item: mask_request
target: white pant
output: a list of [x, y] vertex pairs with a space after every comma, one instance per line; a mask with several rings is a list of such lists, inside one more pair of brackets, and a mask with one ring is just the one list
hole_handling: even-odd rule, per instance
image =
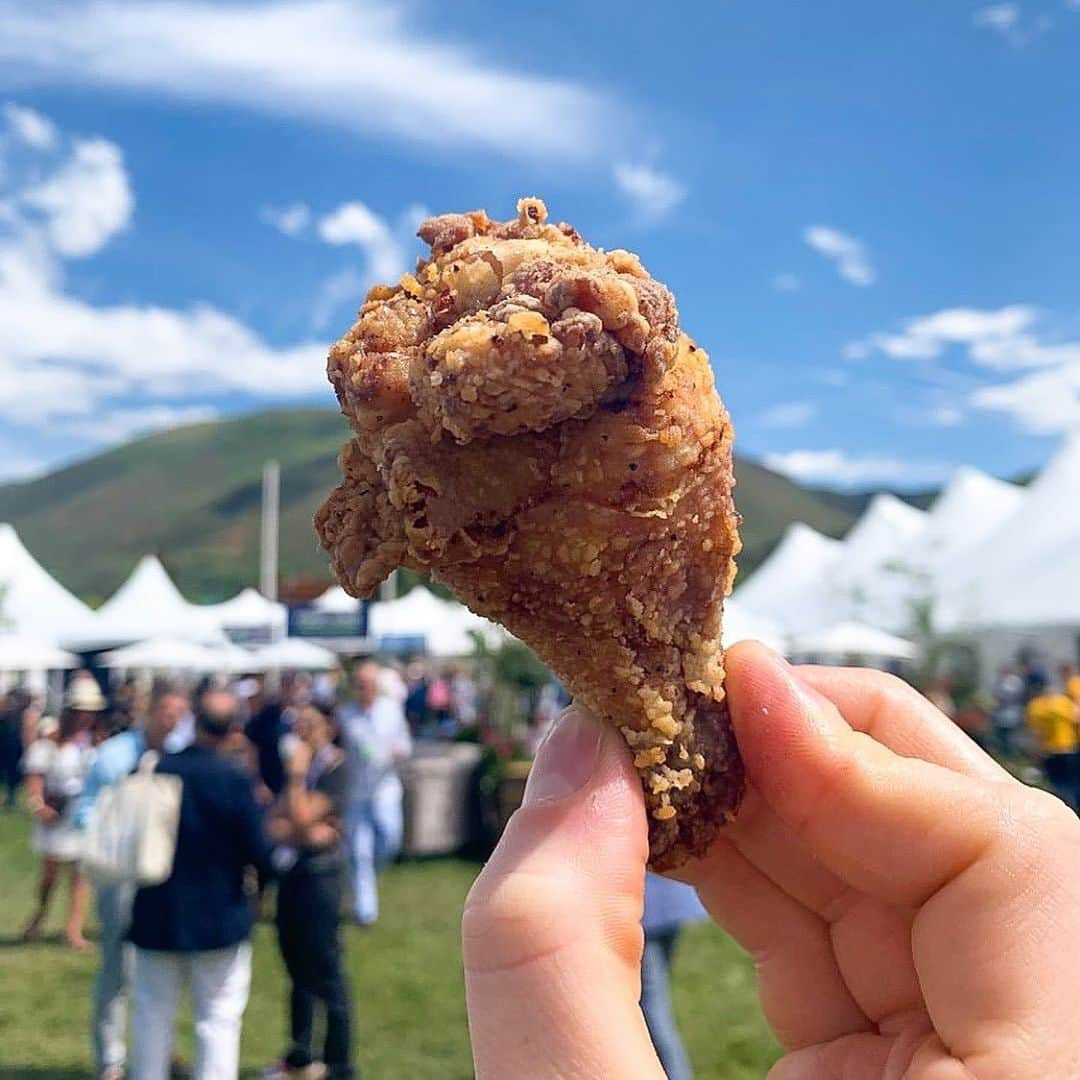
[[347, 822], [353, 879], [353, 896], [355, 916], [361, 924], [370, 925], [376, 922], [378, 915], [377, 872], [388, 862], [396, 858], [402, 846], [403, 828], [403, 800], [400, 785], [386, 785], [369, 800], [355, 800], [349, 805]]
[[175, 1020], [181, 992], [190, 985], [193, 1001], [196, 1047], [193, 1080], [237, 1080], [242, 1017], [248, 1000], [251, 977], [251, 945], [246, 942], [225, 949], [190, 953], [135, 949], [132, 989], [133, 1013], [132, 1080], [169, 1080]]

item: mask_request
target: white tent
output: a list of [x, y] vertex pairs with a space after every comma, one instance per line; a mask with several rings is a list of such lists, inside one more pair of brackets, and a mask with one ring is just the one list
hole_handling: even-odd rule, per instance
[[836, 569], [842, 547], [841, 542], [827, 537], [801, 522], [788, 527], [779, 545], [747, 580], [736, 589], [732, 601], [738, 606], [778, 625], [785, 633], [797, 633], [812, 629], [839, 617], [838, 598], [835, 583]]
[[285, 638], [275, 643], [253, 651], [252, 661], [247, 670], [254, 671], [294, 670], [316, 671], [330, 670], [339, 667], [338, 656], [331, 650], [299, 638]]
[[756, 640], [781, 653], [785, 651], [787, 646], [786, 637], [781, 627], [774, 620], [756, 614], [734, 599], [730, 598], [725, 601], [723, 618], [723, 643], [726, 648], [742, 640]]
[[864, 624], [849, 621], [840, 623], [819, 632], [799, 636], [794, 639], [792, 646], [794, 653], [835, 658], [842, 658], [846, 656], [859, 656], [878, 659], [912, 660], [917, 654], [917, 648], [913, 643]]
[[48, 643], [12, 634], [0, 633], [0, 671], [6, 672], [19, 671], [32, 671], [36, 672], [71, 669], [77, 667], [79, 662], [77, 657]]
[[1026, 495], [1025, 489], [969, 467], [959, 468], [930, 508], [926, 531], [921, 546], [924, 552], [925, 566], [931, 572], [977, 546], [1005, 520], [1019, 508]]
[[471, 632], [478, 632], [492, 646], [505, 639], [505, 632], [494, 623], [475, 614], [461, 604], [444, 601], [422, 586], [417, 586], [404, 596], [392, 601], [372, 604], [369, 614], [369, 635], [378, 642], [413, 639], [431, 655], [438, 657], [463, 656], [473, 653], [474, 643]]
[[224, 670], [222, 650], [181, 639], [168, 637], [156, 637], [105, 653], [100, 659], [102, 666], [137, 671], [177, 671], [210, 672]]
[[1080, 434], [1070, 437], [1031, 486], [1020, 505], [976, 546], [947, 561], [939, 571], [937, 592], [939, 621], [948, 628], [1019, 624], [1032, 621], [1037, 611], [1047, 615], [1049, 624], [1068, 623], [1064, 608], [1076, 606], [1080, 587], [1069, 552], [1080, 546]]
[[288, 617], [285, 605], [268, 599], [255, 589], [248, 587], [227, 601], [210, 605], [201, 605], [199, 609], [207, 614], [218, 626], [227, 637], [239, 637], [243, 640], [259, 639], [264, 643], [270, 643], [284, 636], [286, 632]]
[[312, 602], [312, 607], [321, 612], [344, 614], [351, 614], [356, 612], [361, 605], [361, 601], [351, 596], [338, 584], [329, 588]]
[[[926, 590], [921, 575], [921, 556], [928, 526], [928, 514], [885, 492], [874, 497], [863, 514], [844, 539], [836, 570], [836, 581], [840, 594], [840, 609], [849, 618], [896, 630], [910, 623], [912, 601]], [[828, 619], [821, 619], [817, 625], [827, 624]]]
[[8, 524], [0, 524], [0, 630], [22, 635], [48, 643], [56, 643], [71, 634], [82, 632], [93, 618], [93, 612], [51, 576], [33, 557], [22, 543], [13, 527]]
[[[1065, 541], [1049, 550], [1019, 580], [1015, 588], [986, 589], [981, 597], [980, 611], [983, 625], [1001, 627], [1073, 627], [1080, 634], [1080, 537]], [[1073, 652], [1078, 637], [1073, 633]]]
[[159, 559], [152, 555], [141, 559], [130, 576], [98, 611], [90, 628], [85, 633], [65, 635], [65, 644], [84, 650], [104, 648], [163, 637], [207, 645], [225, 643], [225, 636], [213, 615], [186, 600], [166, 572]]

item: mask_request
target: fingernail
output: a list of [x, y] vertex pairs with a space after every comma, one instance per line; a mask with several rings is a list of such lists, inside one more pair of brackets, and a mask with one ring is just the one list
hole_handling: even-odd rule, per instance
[[554, 801], [568, 797], [582, 788], [591, 777], [595, 769], [602, 732], [599, 722], [580, 709], [571, 707], [556, 722], [540, 746], [529, 774], [523, 801], [525, 805]]

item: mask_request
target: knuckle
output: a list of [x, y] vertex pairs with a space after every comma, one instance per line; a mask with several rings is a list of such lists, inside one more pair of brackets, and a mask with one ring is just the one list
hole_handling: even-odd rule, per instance
[[571, 941], [573, 920], [567, 917], [580, 903], [580, 891], [558, 876], [533, 874], [523, 870], [515, 870], [493, 882], [484, 881], [484, 874], [474, 884], [466, 901], [462, 922], [462, 939], [465, 967], [472, 971], [491, 971], [516, 967], [556, 951]]
[[1067, 837], [1075, 841], [1080, 838], [1080, 819], [1060, 798], [1044, 790], [1033, 788], [1023, 788], [1022, 805], [1018, 815], [1033, 834], [1055, 841]]

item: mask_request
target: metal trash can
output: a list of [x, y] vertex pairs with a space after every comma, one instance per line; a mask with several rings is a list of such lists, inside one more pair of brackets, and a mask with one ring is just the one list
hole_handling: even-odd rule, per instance
[[482, 755], [482, 750], [477, 744], [442, 741], [424, 741], [414, 744], [414, 755], [401, 766], [400, 773], [404, 788], [404, 827], [403, 854], [407, 857], [450, 855], [464, 847], [469, 838], [468, 798], [472, 775]]

